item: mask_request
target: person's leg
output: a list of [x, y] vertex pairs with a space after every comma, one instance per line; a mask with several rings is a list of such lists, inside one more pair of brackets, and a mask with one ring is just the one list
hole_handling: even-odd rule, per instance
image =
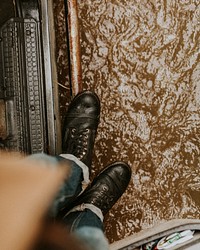
[[[93, 205], [93, 211], [87, 208], [85, 208], [82, 204], [82, 208], [78, 208], [76, 207], [77, 210], [81, 209], [84, 211], [80, 211], [70, 212], [63, 220], [64, 224], [67, 225], [70, 230], [71, 233], [87, 247], [87, 250], [108, 250], [109, 248], [109, 244], [107, 238], [106, 238], [104, 233], [103, 218], [101, 211], [97, 211], [98, 213], [94, 212], [95, 208], [97, 210], [99, 209]], [[96, 215], [99, 213], [100, 216]]]
[[71, 203], [73, 199], [77, 197], [80, 193], [84, 191], [90, 182], [89, 175], [89, 168], [81, 161], [76, 157], [74, 155], [68, 154], [61, 154], [60, 156], [56, 157], [60, 164], [61, 162], [66, 164], [66, 165], [70, 166], [71, 170], [70, 175], [65, 181], [60, 190], [55, 200], [54, 201], [54, 207], [56, 207], [56, 216], [60, 212], [67, 206]]
[[86, 188], [89, 183], [89, 174], [91, 166], [94, 143], [98, 125], [99, 121], [100, 111], [100, 102], [98, 96], [94, 93], [90, 91], [83, 91], [74, 97], [74, 98], [70, 104], [66, 115], [63, 130], [63, 137], [62, 148], [63, 154], [57, 157], [52, 157], [44, 154], [34, 155], [30, 158], [39, 159], [51, 163], [57, 166], [58, 161], [67, 163], [67, 164], [71, 170], [71, 174], [70, 175], [62, 186], [59, 193], [54, 202], [53, 209], [55, 215], [59, 212], [61, 217], [62, 213], [62, 208], [66, 206], [71, 200], [82, 192]]
[[109, 243], [104, 233], [101, 229], [95, 227], [83, 226], [85, 227], [78, 228], [75, 233], [76, 237], [81, 241], [87, 246], [87, 250], [109, 250]]
[[[84, 190], [87, 186], [89, 182], [89, 172], [91, 171], [91, 167], [93, 151], [96, 133], [99, 122], [100, 114], [100, 102], [98, 96], [94, 93], [90, 91], [83, 91], [74, 97], [74, 98], [70, 104], [67, 112], [65, 118], [63, 130], [62, 134], [63, 134], [62, 148], [63, 154], [62, 152], [61, 157], [66, 159], [71, 160], [77, 164], [82, 170], [82, 179], [77, 180], [76, 171], [74, 174], [68, 181], [75, 187], [77, 185], [76, 181], [81, 182], [81, 191], [79, 186], [79, 190], [76, 190], [75, 196]], [[59, 203], [61, 208], [59, 213], [59, 217], [62, 217], [62, 209], [67, 205], [69, 201], [63, 195], [63, 201]], [[76, 159], [73, 157], [75, 155]]]
[[71, 213], [67, 216], [64, 219], [65, 224], [70, 228], [70, 232], [80, 240], [82, 241], [84, 245], [86, 245], [88, 250], [105, 250], [109, 249], [109, 244], [107, 239], [104, 234], [103, 225], [103, 221], [93, 212], [89, 209], [85, 209], [85, 210], [81, 212], [79, 211]]
[[[86, 246], [88, 250], [107, 250], [109, 245], [107, 240], [103, 232], [103, 215], [100, 209], [90, 204], [85, 205], [77, 206], [67, 215], [63, 218], [64, 224], [70, 227], [70, 231]], [[67, 166], [72, 168], [71, 174], [64, 184], [61, 188], [52, 206], [51, 205], [50, 215], [55, 217], [56, 213], [63, 204], [70, 206], [70, 202], [76, 194], [82, 191], [83, 173], [83, 169], [87, 172], [87, 168], [88, 167], [84, 168], [81, 162], [75, 157], [71, 155], [66, 155], [55, 157], [49, 156], [45, 154], [34, 154], [36, 155], [28, 156], [29, 160], [36, 160], [45, 162], [44, 166], [49, 167], [58, 167], [60, 161], [67, 162]], [[81, 164], [82, 168], [78, 165]]]
[[61, 164], [65, 163], [65, 167], [69, 167], [69, 175], [61, 186], [59, 191], [50, 209], [50, 213], [52, 216], [56, 216], [61, 209], [67, 205], [77, 196], [82, 192], [89, 183], [90, 182], [89, 177], [89, 171], [87, 166], [82, 162], [74, 156], [69, 154], [55, 157], [51, 156], [42, 153], [40, 154], [36, 154], [26, 157], [30, 160], [38, 161], [42, 161], [43, 162], [45, 167], [58, 168], [61, 162]]
[[66, 214], [63, 219], [64, 224], [68, 226], [71, 232], [75, 235], [87, 245], [88, 249], [99, 250], [105, 250], [109, 248], [108, 242], [103, 232], [103, 217], [123, 194], [127, 187], [131, 177], [131, 172], [130, 167], [126, 164], [121, 162], [117, 162], [112, 164], [105, 169], [96, 177], [92, 183], [69, 207], [65, 209]]

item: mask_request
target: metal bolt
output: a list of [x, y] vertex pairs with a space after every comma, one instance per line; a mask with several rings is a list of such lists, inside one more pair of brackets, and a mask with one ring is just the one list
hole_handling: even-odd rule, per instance
[[35, 111], [35, 106], [33, 105], [30, 106], [31, 111]]
[[29, 36], [31, 35], [31, 31], [30, 30], [26, 30], [26, 35]]

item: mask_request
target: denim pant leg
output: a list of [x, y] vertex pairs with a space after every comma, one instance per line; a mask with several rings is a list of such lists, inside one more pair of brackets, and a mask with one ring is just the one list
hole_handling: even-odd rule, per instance
[[108, 241], [105, 236], [102, 230], [98, 228], [86, 226], [84, 227], [78, 228], [74, 233], [75, 237], [81, 241], [87, 248], [87, 250], [109, 250], [109, 245]]
[[75, 161], [68, 159], [64, 158], [60, 156], [55, 157], [47, 155], [42, 153], [43, 154], [35, 154], [27, 157], [31, 160], [37, 160], [45, 162], [47, 167], [58, 167], [60, 162], [66, 163], [66, 166], [70, 168], [70, 177], [69, 175], [61, 186], [59, 191], [50, 209], [50, 214], [55, 217], [60, 210], [62, 208], [71, 202], [72, 198], [76, 197], [82, 190], [83, 173], [82, 169]]
[[[63, 220], [64, 224], [68, 226], [73, 234], [79, 239], [87, 246], [88, 250], [108, 250], [109, 248], [108, 242], [103, 232], [103, 223], [96, 214], [87, 209], [85, 211], [69, 213]], [[65, 204], [70, 203], [71, 199], [79, 194], [82, 190], [82, 182], [86, 179], [86, 184], [88, 180], [84, 176], [83, 165], [81, 169], [78, 163], [77, 159], [73, 160], [72, 161], [73, 157], [60, 157], [55, 157], [49, 156], [45, 154], [37, 154], [27, 157], [30, 159], [44, 161], [48, 167], [57, 167], [59, 161], [65, 161], [71, 170], [71, 174], [62, 185], [58, 194], [56, 198], [53, 203], [51, 210], [51, 214], [56, 215], [60, 208], [62, 208]]]
[[70, 230], [70, 232], [74, 234], [78, 239], [82, 241], [87, 248], [89, 250], [107, 250], [109, 249], [109, 245], [107, 240], [103, 232], [103, 223], [97, 215], [88, 209], [85, 209], [85, 211], [80, 211], [69, 213], [63, 220], [64, 224], [68, 226]]
[[71, 170], [70, 174], [67, 178], [61, 187], [54, 201], [52, 208], [54, 212], [53, 211], [53, 215], [57, 215], [59, 211], [70, 203], [74, 197], [78, 196], [82, 190], [82, 186], [83, 176], [82, 170], [74, 161], [63, 158], [59, 156], [60, 157], [56, 157], [59, 162], [62, 162], [67, 163], [65, 164], [71, 168]]

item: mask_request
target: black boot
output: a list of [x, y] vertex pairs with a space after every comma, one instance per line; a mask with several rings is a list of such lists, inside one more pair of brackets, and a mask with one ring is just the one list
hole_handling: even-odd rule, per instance
[[76, 199], [69, 207], [64, 209], [65, 214], [69, 212], [70, 210], [78, 205], [85, 204], [92, 204], [100, 209], [104, 216], [108, 212], [125, 191], [129, 183], [131, 176], [131, 170], [129, 166], [125, 163], [121, 162], [117, 162], [110, 165], [106, 168], [96, 177], [88, 188], [79, 196]]
[[90, 91], [85, 91], [75, 96], [70, 105], [67, 112], [64, 124], [63, 135], [63, 144], [62, 142], [63, 153], [73, 154], [75, 156], [84, 163], [90, 168], [92, 162], [92, 158], [94, 143], [100, 115], [100, 102], [98, 96], [94, 93]]

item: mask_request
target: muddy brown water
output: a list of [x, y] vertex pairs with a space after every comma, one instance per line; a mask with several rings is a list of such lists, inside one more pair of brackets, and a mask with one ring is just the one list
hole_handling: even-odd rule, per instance
[[[93, 167], [93, 176], [111, 162], [121, 160], [129, 163], [133, 172], [131, 181], [127, 191], [108, 214], [105, 221], [105, 230], [110, 242], [121, 239], [131, 234], [153, 226], [159, 222], [175, 218], [200, 218], [200, 63], [199, 59], [200, 47], [200, 0], [122, 0], [114, 0], [110, 1], [102, 0], [78, 0], [79, 8], [83, 78], [84, 88], [94, 90], [98, 95], [101, 101], [101, 119], [96, 140]], [[59, 81], [66, 86], [66, 89], [60, 88], [61, 104], [61, 110], [63, 114], [69, 102], [69, 86], [67, 72], [67, 58], [65, 52], [66, 47], [63, 37], [65, 26], [63, 12], [62, 1], [55, 1], [57, 40], [57, 58]]]

